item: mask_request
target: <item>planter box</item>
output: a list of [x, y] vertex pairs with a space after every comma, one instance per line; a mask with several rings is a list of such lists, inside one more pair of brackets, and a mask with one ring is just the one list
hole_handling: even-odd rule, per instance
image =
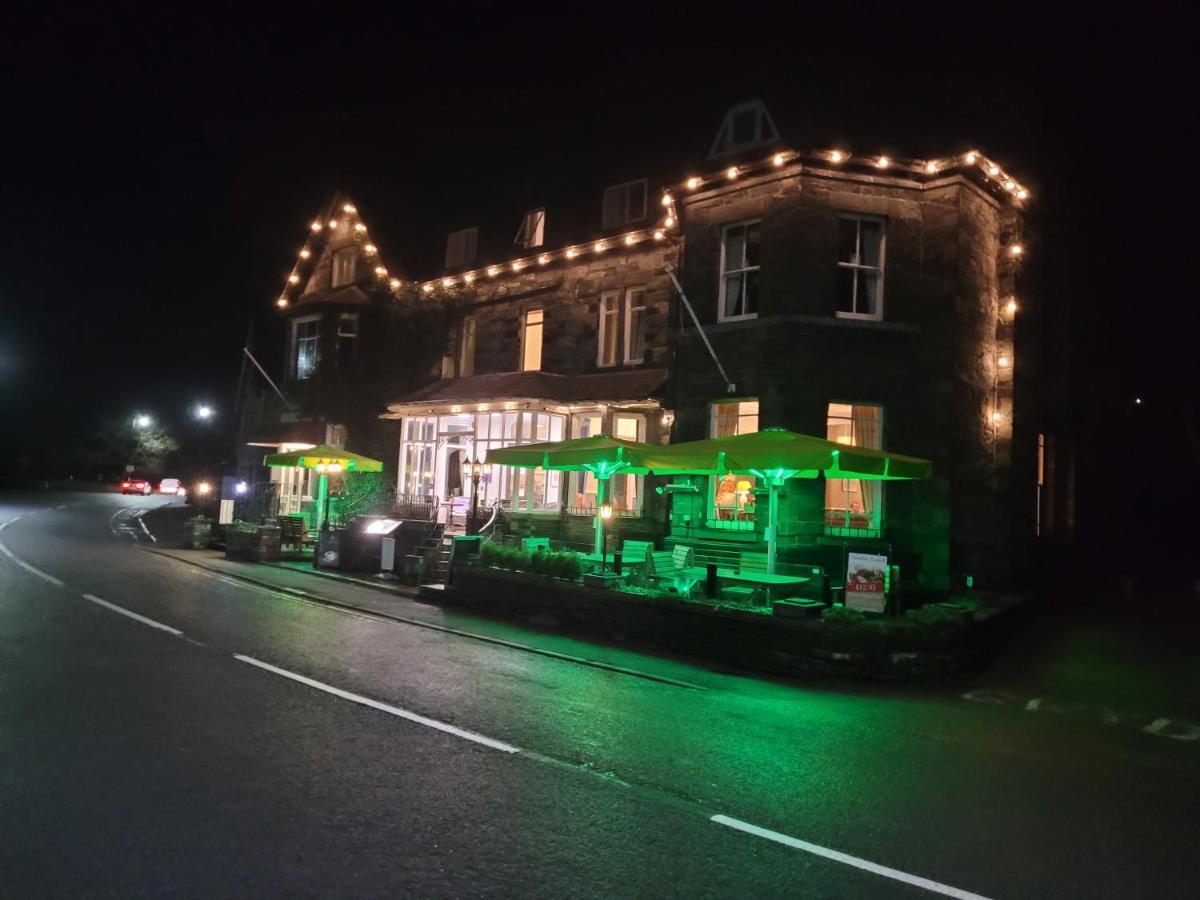
[[281, 530], [278, 526], [268, 525], [236, 525], [228, 528], [226, 532], [225, 558], [256, 562], [279, 560], [281, 554], [280, 549]]
[[209, 545], [211, 539], [212, 525], [212, 520], [201, 517], [185, 520], [183, 543], [184, 549], [206, 549]]

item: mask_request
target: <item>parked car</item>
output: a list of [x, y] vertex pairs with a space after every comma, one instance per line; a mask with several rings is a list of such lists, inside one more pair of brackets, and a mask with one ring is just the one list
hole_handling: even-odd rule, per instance
[[121, 484], [121, 494], [137, 494], [148, 495], [152, 493], [152, 486], [150, 482], [144, 479], [132, 478], [124, 480]]
[[180, 492], [183, 491], [182, 484], [178, 478], [168, 477], [160, 480], [158, 488], [158, 492], [162, 494], [181, 495]]

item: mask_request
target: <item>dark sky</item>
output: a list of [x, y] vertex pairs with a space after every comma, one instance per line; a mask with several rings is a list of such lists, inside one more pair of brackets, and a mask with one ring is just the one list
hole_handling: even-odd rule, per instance
[[[741, 5], [720, 16], [697, 4], [632, 7], [573, 3], [543, 10], [510, 4], [488, 13], [460, 3], [441, 13], [397, 3], [383, 10], [364, 4], [224, 8], [93, 4], [72, 10], [11, 13], [0, 41], [4, 212], [0, 244], [0, 410], [6, 435], [35, 455], [86, 439], [98, 419], [146, 409], [169, 421], [202, 397], [228, 408], [248, 321], [256, 318], [256, 344], [277, 346], [271, 305], [315, 211], [338, 186], [349, 190], [403, 274], [422, 275], [418, 263], [437, 254], [447, 229], [471, 223], [470, 210], [509, 200], [523, 188], [580, 179], [603, 186], [605, 173], [639, 159], [667, 172], [704, 153], [728, 104], [764, 97], [791, 145], [881, 148], [906, 157], [977, 145], [1012, 169], [1035, 192], [1036, 264], [1055, 302], [1075, 303], [1079, 379], [1098, 378], [1109, 390], [1148, 391], [1195, 375], [1197, 312], [1191, 275], [1167, 271], [1176, 252], [1189, 264], [1192, 228], [1178, 233], [1158, 218], [1185, 187], [1194, 143], [1183, 134], [1193, 111], [1183, 25], [1169, 10], [1144, 3], [1117, 23], [1094, 13], [1063, 18], [1042, 6], [890, 4]], [[1122, 352], [1121, 378], [1096, 361]], [[1155, 308], [1178, 315], [1168, 327]]]

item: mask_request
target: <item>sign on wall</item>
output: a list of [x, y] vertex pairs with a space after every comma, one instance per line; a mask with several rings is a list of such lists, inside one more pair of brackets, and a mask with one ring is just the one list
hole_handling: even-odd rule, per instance
[[886, 604], [885, 589], [888, 560], [886, 556], [850, 552], [848, 556], [845, 599], [845, 607], [867, 612], [883, 613]]

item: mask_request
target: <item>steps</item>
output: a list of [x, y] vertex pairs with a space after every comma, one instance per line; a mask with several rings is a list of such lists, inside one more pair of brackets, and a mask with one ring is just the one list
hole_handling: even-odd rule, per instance
[[439, 524], [433, 530], [423, 543], [419, 547], [417, 551], [425, 560], [426, 568], [421, 580], [425, 584], [444, 584], [448, 581], [450, 552], [452, 543], [452, 536], [445, 534], [444, 527]]

